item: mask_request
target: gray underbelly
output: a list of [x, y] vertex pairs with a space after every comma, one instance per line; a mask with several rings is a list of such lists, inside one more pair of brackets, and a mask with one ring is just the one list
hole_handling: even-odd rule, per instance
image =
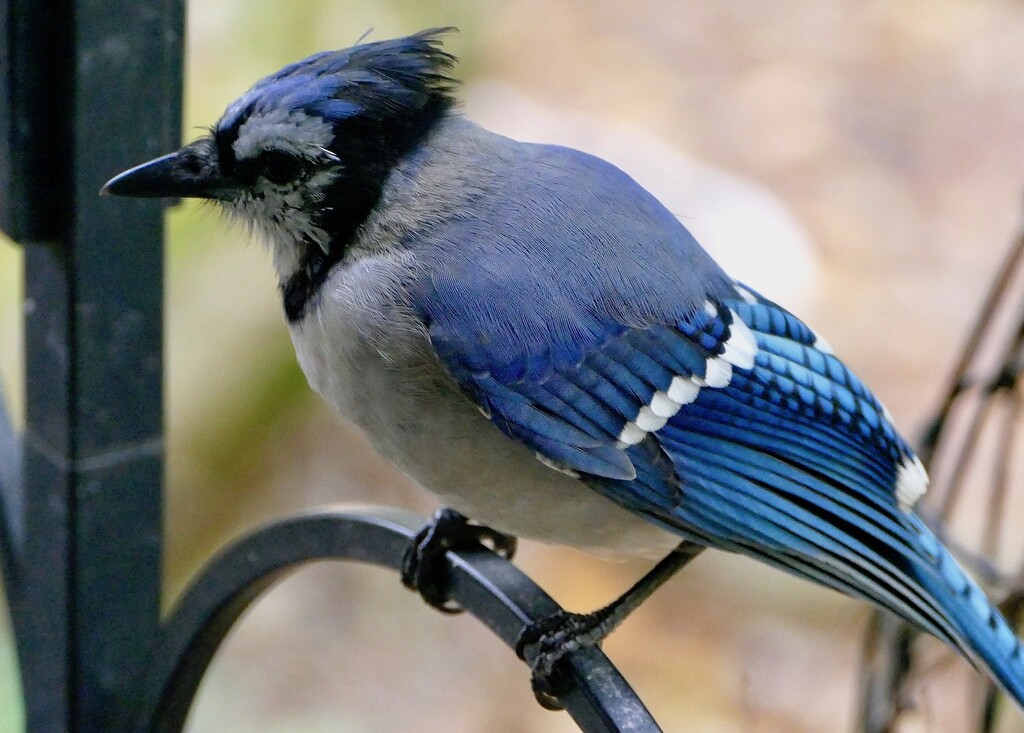
[[[366, 433], [379, 452], [446, 505], [479, 522], [506, 533], [596, 551], [652, 556], [668, 551], [679, 538], [625, 510], [573, 478], [540, 462], [532, 450], [501, 433], [460, 390], [440, 365], [419, 320], [403, 309], [396, 299], [357, 299], [353, 293], [388, 293], [392, 279], [383, 265], [376, 269], [372, 262], [362, 264], [356, 272], [340, 272], [324, 292], [325, 304], [291, 329], [298, 360], [313, 389]], [[345, 284], [357, 276], [367, 281], [358, 289]]]
[[443, 503], [484, 524], [513, 535], [605, 553], [650, 556], [661, 555], [676, 544], [680, 539], [622, 508], [579, 481], [542, 463], [531, 450], [507, 437], [458, 395], [466, 407], [438, 411], [433, 407], [410, 408], [420, 416], [414, 433], [397, 438], [392, 434], [369, 435], [380, 451], [422, 486], [437, 495]]

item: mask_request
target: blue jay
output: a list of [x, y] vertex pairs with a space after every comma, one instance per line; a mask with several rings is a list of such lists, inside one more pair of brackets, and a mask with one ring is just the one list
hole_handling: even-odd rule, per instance
[[366, 433], [382, 454], [449, 506], [422, 532], [407, 564], [406, 577], [436, 606], [445, 607], [443, 591], [430, 590], [430, 553], [474, 532], [464, 517], [496, 530], [476, 532], [510, 555], [512, 536], [666, 558], [620, 600], [592, 615], [564, 615], [525, 630], [539, 692], [550, 686], [558, 657], [581, 643], [596, 643], [663, 580], [706, 547], [736, 552], [888, 609], [946, 642], [991, 676], [1024, 707], [1024, 652], [1012, 629], [913, 511], [928, 484], [925, 470], [876, 398], [813, 330], [780, 306], [727, 276], [669, 211], [617, 167], [573, 149], [517, 142], [478, 127], [454, 110], [453, 57], [441, 48], [442, 29], [310, 56], [263, 79], [230, 105], [209, 135], [109, 180], [102, 193], [129, 196], [207, 198], [264, 235], [270, 245], [296, 356], [312, 388]]

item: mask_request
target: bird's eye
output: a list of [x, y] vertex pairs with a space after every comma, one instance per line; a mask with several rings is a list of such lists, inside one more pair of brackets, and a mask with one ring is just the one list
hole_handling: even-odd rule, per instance
[[295, 180], [300, 174], [303, 168], [303, 164], [300, 158], [290, 153], [279, 150], [269, 150], [260, 154], [258, 160], [258, 168], [261, 175], [271, 182], [277, 184], [284, 184]]

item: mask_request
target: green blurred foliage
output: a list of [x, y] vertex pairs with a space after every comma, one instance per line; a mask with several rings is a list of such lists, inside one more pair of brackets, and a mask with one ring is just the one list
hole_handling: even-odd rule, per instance
[[[10, 619], [0, 597], [0, 733], [13, 733], [24, 729], [24, 708], [21, 696], [20, 681], [18, 676], [16, 654], [13, 637], [10, 631]], [[4, 588], [0, 582], [0, 591]]]

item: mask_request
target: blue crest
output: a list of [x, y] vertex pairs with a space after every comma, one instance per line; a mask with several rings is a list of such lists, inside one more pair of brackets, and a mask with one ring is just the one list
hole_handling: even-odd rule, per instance
[[259, 81], [228, 108], [215, 128], [221, 150], [233, 141], [241, 124], [253, 114], [282, 109], [319, 116], [335, 124], [360, 118], [369, 124], [386, 127], [396, 125], [418, 129], [420, 118], [436, 119], [453, 104], [452, 90], [457, 82], [448, 75], [457, 58], [441, 49], [442, 36], [454, 28], [434, 28], [406, 37], [362, 44], [343, 50], [321, 52], [289, 65]]

